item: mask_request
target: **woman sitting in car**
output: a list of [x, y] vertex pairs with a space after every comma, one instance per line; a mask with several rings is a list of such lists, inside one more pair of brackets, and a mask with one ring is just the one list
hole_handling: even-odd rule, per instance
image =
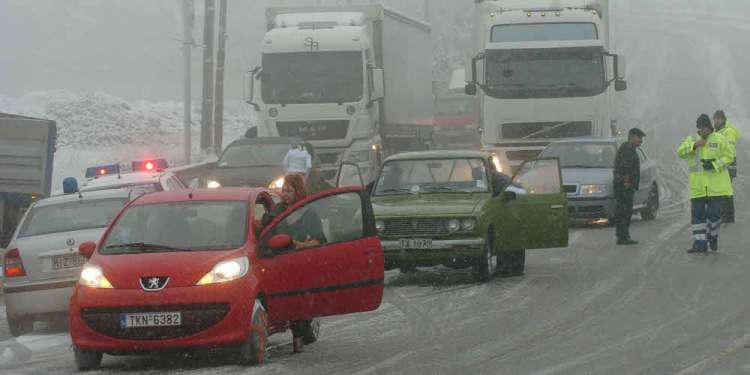
[[[285, 233], [291, 236], [296, 249], [318, 246], [327, 242], [323, 229], [322, 223], [318, 215], [312, 207], [300, 210], [288, 218], [275, 229], [275, 233]], [[307, 197], [307, 193], [303, 177], [299, 174], [289, 174], [284, 179], [284, 184], [282, 190], [282, 202], [277, 205], [274, 210], [264, 215], [262, 221], [263, 227], [269, 225], [277, 216]]]

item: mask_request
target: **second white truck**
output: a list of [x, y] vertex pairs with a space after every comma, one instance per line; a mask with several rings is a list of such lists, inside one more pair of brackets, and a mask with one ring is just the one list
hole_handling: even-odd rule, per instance
[[609, 2], [605, 0], [503, 0], [497, 1], [475, 0], [476, 18], [474, 37], [476, 53], [467, 70], [467, 95], [477, 95], [476, 108], [480, 125], [483, 149], [496, 153], [499, 166], [507, 173], [513, 173], [524, 160], [533, 159], [551, 141], [568, 138], [611, 136], [615, 126], [614, 112], [615, 92], [626, 90], [624, 59], [611, 51]]
[[248, 80], [246, 101], [254, 107], [258, 116], [258, 137], [299, 137], [313, 145], [321, 162], [322, 180], [335, 181], [340, 162], [357, 162], [364, 178], [369, 181], [373, 179], [383, 156], [398, 151], [426, 149], [431, 141], [433, 105], [432, 94], [432, 51], [429, 25], [378, 5], [362, 6], [306, 7], [267, 8], [267, 32], [263, 40], [261, 65], [252, 70]]

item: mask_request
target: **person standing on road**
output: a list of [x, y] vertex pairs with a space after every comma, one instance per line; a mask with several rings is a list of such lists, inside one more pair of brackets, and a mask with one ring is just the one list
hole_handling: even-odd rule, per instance
[[295, 173], [303, 175], [306, 180], [312, 167], [312, 157], [308, 151], [305, 148], [303, 144], [294, 144], [284, 157], [283, 164], [286, 175]]
[[708, 115], [702, 114], [697, 121], [698, 134], [686, 138], [680, 145], [677, 152], [680, 158], [687, 160], [689, 172], [692, 222], [692, 228], [694, 243], [687, 253], [706, 253], [709, 247], [714, 251], [718, 251], [719, 230], [721, 225], [721, 203], [728, 197], [734, 195], [727, 167], [732, 163], [734, 154], [730, 145], [724, 136], [715, 132]]
[[[723, 110], [717, 110], [713, 116], [714, 122], [714, 127], [716, 132], [724, 136], [731, 147], [734, 156], [734, 160], [727, 168], [732, 183], [736, 177], [737, 173], [736, 147], [740, 137], [740, 133], [736, 126], [732, 122], [728, 121]], [[735, 223], [734, 195], [724, 201], [722, 205], [722, 223]]]
[[642, 144], [645, 133], [638, 128], [634, 128], [629, 131], [628, 140], [619, 147], [615, 160], [614, 171], [614, 188], [616, 204], [615, 213], [617, 245], [634, 245], [638, 243], [630, 237], [630, 225], [633, 212], [633, 204], [635, 192], [638, 190], [640, 181], [640, 161], [636, 150]]

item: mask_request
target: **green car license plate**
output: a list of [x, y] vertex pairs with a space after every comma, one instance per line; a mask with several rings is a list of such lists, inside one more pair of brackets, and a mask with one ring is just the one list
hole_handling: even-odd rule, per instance
[[400, 245], [402, 249], [414, 249], [412, 250], [430, 249], [432, 246], [432, 239], [400, 239]]

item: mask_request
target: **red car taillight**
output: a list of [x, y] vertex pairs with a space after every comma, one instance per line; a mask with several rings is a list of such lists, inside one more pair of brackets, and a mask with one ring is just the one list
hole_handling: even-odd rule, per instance
[[14, 277], [27, 276], [21, 259], [19, 249], [12, 249], [5, 252], [4, 263], [4, 273], [5, 277]]

